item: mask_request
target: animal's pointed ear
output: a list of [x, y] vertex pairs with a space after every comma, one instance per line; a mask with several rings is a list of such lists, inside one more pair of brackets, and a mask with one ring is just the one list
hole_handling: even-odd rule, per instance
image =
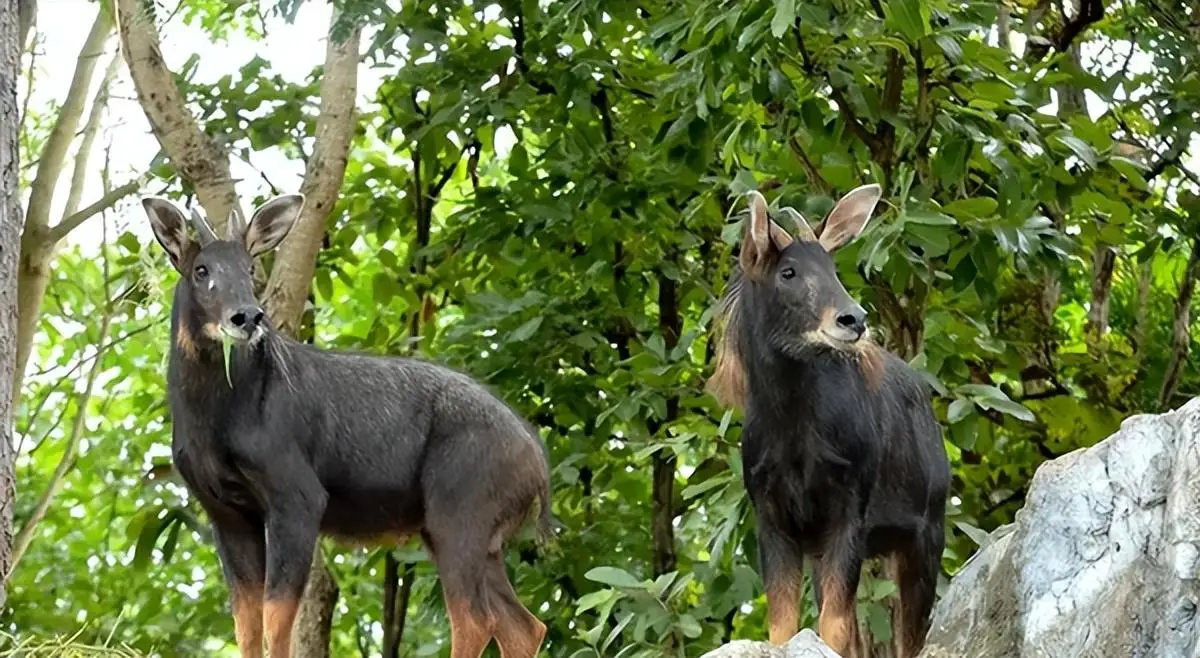
[[293, 227], [305, 203], [305, 197], [301, 194], [279, 195], [266, 202], [255, 211], [244, 234], [244, 245], [253, 258], [277, 247]]
[[815, 233], [800, 212], [791, 207], [782, 207], [780, 212], [789, 216], [796, 226], [796, 237], [802, 241], [812, 242], [816, 242], [817, 238]]
[[860, 234], [868, 221], [882, 195], [882, 188], [877, 184], [869, 184], [854, 189], [841, 198], [826, 217], [819, 241], [827, 252], [833, 252]]
[[740, 260], [743, 271], [753, 273], [763, 266], [773, 250], [782, 250], [791, 244], [792, 238], [786, 231], [770, 220], [765, 198], [757, 191], [748, 192], [750, 211], [750, 215], [746, 223], [740, 255]]
[[152, 196], [142, 197], [141, 202], [149, 219], [152, 230], [157, 240], [167, 253], [173, 266], [181, 273], [183, 258], [191, 244], [187, 231], [187, 219], [175, 204], [164, 198]]

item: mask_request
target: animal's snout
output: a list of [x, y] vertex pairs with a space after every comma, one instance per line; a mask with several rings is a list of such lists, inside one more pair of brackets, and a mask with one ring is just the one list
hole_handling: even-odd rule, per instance
[[865, 333], [867, 313], [861, 306], [856, 303], [848, 307], [841, 310], [836, 317], [836, 321], [838, 328], [853, 336], [854, 340], [859, 339]]
[[229, 323], [235, 327], [249, 331], [256, 329], [261, 323], [264, 317], [264, 312], [262, 308], [258, 306], [242, 306], [235, 310], [233, 314], [229, 317]]

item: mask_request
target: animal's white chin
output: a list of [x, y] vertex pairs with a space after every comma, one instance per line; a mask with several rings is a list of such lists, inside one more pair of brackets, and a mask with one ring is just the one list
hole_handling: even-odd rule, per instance
[[855, 335], [849, 332], [841, 332], [822, 329], [820, 333], [824, 341], [832, 346], [846, 349], [851, 348], [868, 338], [870, 332], [869, 327], [860, 335]]
[[225, 325], [220, 325], [220, 332], [225, 336], [231, 339], [236, 343], [251, 345], [255, 345], [265, 336], [266, 332], [265, 328], [260, 325], [249, 331], [239, 328], [232, 328]]

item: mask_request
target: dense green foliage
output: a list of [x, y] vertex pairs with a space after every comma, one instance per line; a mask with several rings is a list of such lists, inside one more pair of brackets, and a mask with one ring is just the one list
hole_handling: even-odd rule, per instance
[[[1181, 164], [1200, 112], [1195, 15], [1157, 3], [1128, 0], [1078, 30], [1051, 3], [974, 1], [908, 0], [739, 1], [408, 2], [347, 2], [348, 19], [365, 21], [375, 30], [365, 60], [387, 72], [373, 108], [366, 108], [314, 285], [310, 333], [317, 344], [398, 354], [418, 351], [482, 377], [540, 428], [550, 451], [559, 539], [543, 554], [520, 541], [508, 557], [520, 597], [550, 626], [546, 651], [553, 656], [697, 655], [731, 638], [766, 637], [752, 520], [739, 474], [739, 421], [702, 390], [713, 356], [710, 314], [734, 260], [745, 190], [756, 189], [816, 220], [852, 186], [879, 181], [886, 199], [862, 237], [839, 253], [843, 282], [868, 309], [880, 340], [928, 374], [956, 475], [944, 563], [948, 576], [975, 550], [979, 533], [1011, 520], [1039, 463], [1108, 436], [1126, 415], [1173, 406], [1200, 390], [1200, 376], [1186, 368], [1162, 400], [1165, 374], [1194, 337], [1177, 346], [1171, 322], [1182, 283], [1194, 277], [1198, 221], [1194, 176]], [[5, 627], [22, 634], [84, 633], [167, 655], [234, 655], [225, 589], [201, 514], [169, 469], [169, 428], [164, 395], [166, 313], [175, 275], [158, 249], [126, 233], [103, 247], [104, 258], [71, 250], [60, 255], [43, 312], [39, 343], [20, 405], [17, 525], [29, 516], [79, 422], [79, 449], [57, 497], [12, 580]], [[184, 85], [191, 105], [209, 132], [248, 152], [280, 144], [300, 158], [316, 84], [290, 87], [259, 58], [215, 86]], [[385, 551], [337, 548], [330, 559], [341, 590], [332, 655], [379, 655]], [[401, 655], [448, 655], [448, 632], [435, 573], [417, 543], [391, 553], [415, 571]], [[872, 630], [885, 637], [887, 583], [867, 578], [860, 597]], [[228, 30], [225, 4], [197, 1], [183, 17]], [[1100, 295], [1111, 310], [1098, 326], [1089, 316]], [[158, 174], [179, 192], [179, 181], [165, 165]], [[1096, 264], [1115, 256], [1110, 279]], [[1026, 48], [1000, 45], [1010, 31]]]

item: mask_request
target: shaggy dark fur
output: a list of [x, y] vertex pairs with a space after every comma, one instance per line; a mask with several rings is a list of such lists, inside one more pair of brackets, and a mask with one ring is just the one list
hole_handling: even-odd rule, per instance
[[855, 594], [865, 558], [884, 557], [900, 593], [892, 608], [896, 656], [914, 657], [923, 646], [935, 593], [944, 538], [945, 501], [950, 481], [949, 465], [926, 383], [901, 359], [869, 342], [865, 311], [851, 299], [837, 277], [831, 252], [859, 234], [880, 196], [877, 185], [853, 190], [832, 209], [819, 240], [797, 212], [784, 209], [799, 224], [796, 240], [768, 218], [765, 199], [753, 192], [739, 266], [730, 281], [720, 309], [722, 332], [717, 367], [708, 387], [723, 403], [744, 408], [743, 476], [757, 518], [761, 569], [768, 598], [770, 640], [782, 644], [797, 632], [804, 556], [813, 558], [820, 636], [844, 657], [865, 656], [855, 612]]
[[[254, 296], [251, 280], [252, 256], [274, 248], [287, 233], [303, 205], [303, 196], [289, 195], [270, 200], [256, 212], [249, 225], [232, 217], [230, 240], [219, 240], [198, 214], [190, 220], [200, 237], [198, 244], [188, 237], [185, 218], [173, 204], [160, 198], [143, 200], [156, 236], [181, 274], [172, 308], [172, 343], [168, 376], [175, 466], [212, 520], [218, 551], [232, 595], [238, 643], [243, 657], [261, 657], [264, 625], [273, 658], [289, 657], [291, 629], [319, 533], [357, 542], [393, 541], [419, 532], [437, 564], [452, 625], [453, 658], [476, 658], [494, 637], [507, 657], [534, 657], [546, 627], [521, 605], [507, 578], [501, 546], [537, 505], [539, 533], [550, 533], [550, 489], [544, 448], [532, 428], [486, 388], [464, 374], [421, 360], [324, 351], [292, 340], [274, 331]], [[220, 340], [222, 333], [234, 341], [228, 380]]]

